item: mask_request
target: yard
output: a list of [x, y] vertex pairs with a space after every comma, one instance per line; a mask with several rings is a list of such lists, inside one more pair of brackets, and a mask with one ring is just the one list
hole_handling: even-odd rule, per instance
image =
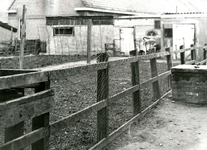
[[[96, 99], [97, 82], [96, 80], [97, 74], [96, 70], [91, 72], [87, 71], [85, 74], [79, 74], [68, 76], [63, 73], [59, 73], [53, 74], [51, 82], [51, 87], [55, 92], [55, 104], [53, 109], [51, 113], [51, 122], [54, 122], [95, 103]], [[50, 141], [50, 149], [87, 149], [94, 145], [96, 141], [96, 120], [96, 112], [94, 115], [90, 116], [86, 119], [77, 121], [74, 125], [60, 131], [54, 135], [51, 136]], [[110, 133], [119, 127], [125, 122], [129, 120], [133, 115], [132, 100], [131, 96], [127, 96], [117, 101], [111, 102], [109, 106], [109, 131]], [[124, 90], [131, 87], [131, 71], [130, 64], [118, 64], [109, 69], [109, 97]], [[72, 59], [70, 59], [65, 56], [35, 56], [25, 60], [25, 64], [24, 67], [28, 69], [42, 67], [45, 65], [55, 65], [70, 61], [74, 62], [81, 59], [77, 56]], [[141, 89], [141, 95], [142, 111], [144, 109], [155, 101], [152, 94], [152, 85], [147, 85]], [[150, 70], [150, 61], [140, 61], [140, 78], [141, 82], [145, 81], [151, 77]], [[163, 57], [158, 60], [158, 72], [161, 73], [167, 71], [166, 62]], [[161, 94], [167, 93], [168, 89], [167, 79], [160, 80]], [[15, 63], [15, 61], [10, 60], [9, 63], [2, 63], [2, 68], [9, 68], [7, 65], [11, 67], [18, 68], [18, 63]], [[26, 133], [30, 132], [30, 122], [27, 122], [28, 127], [24, 129]], [[31, 94], [32, 90], [28, 89], [26, 94]], [[48, 68], [52, 68], [52, 66], [48, 66]], [[28, 60], [37, 60], [35, 61], [30, 61]]]

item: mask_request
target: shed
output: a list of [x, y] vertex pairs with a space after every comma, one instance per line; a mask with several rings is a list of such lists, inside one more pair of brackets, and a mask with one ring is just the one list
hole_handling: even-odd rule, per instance
[[[189, 12], [187, 13], [166, 13], [161, 16], [161, 23], [163, 27], [163, 46], [166, 47], [173, 47], [174, 51], [180, 48], [181, 44], [185, 46], [185, 48], [189, 48], [192, 46], [190, 45], [195, 45], [197, 47], [203, 47], [207, 42], [207, 32], [206, 28], [207, 24], [207, 13], [199, 12]], [[202, 58], [202, 50], [197, 50], [197, 56], [198, 54], [201, 60]]]

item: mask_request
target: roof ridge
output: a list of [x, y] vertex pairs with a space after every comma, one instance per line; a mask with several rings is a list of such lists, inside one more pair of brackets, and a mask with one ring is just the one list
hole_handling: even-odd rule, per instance
[[7, 10], [10, 10], [13, 5], [14, 4], [16, 0], [13, 0], [13, 1], [10, 6], [9, 6]]

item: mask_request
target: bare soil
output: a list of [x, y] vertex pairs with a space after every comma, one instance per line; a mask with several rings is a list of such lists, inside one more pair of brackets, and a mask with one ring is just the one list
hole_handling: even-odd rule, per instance
[[133, 124], [129, 130], [123, 134], [110, 144], [107, 147], [107, 149], [114, 150], [207, 150], [207, 106], [203, 105], [199, 105], [187, 104], [173, 100], [170, 93], [167, 97], [163, 98], [157, 106], [150, 112], [137, 124]]

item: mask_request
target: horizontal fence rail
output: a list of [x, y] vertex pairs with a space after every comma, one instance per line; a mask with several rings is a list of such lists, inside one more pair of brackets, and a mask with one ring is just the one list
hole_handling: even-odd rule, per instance
[[[131, 124], [144, 117], [144, 115], [148, 112], [165, 96], [171, 91], [171, 81], [170, 79], [172, 63], [172, 54], [181, 54], [181, 64], [197, 64], [195, 57], [195, 48], [191, 47], [190, 49], [181, 49], [175, 52], [170, 51], [169, 47], [166, 52], [155, 53], [147, 55], [137, 56], [119, 60], [106, 62], [101, 62], [97, 64], [92, 64], [84, 66], [80, 66], [71, 68], [71, 67], [61, 69], [43, 70], [38, 71], [36, 70], [0, 70], [0, 96], [6, 96], [4, 92], [8, 89], [16, 90], [17, 94], [14, 97], [6, 99], [0, 98], [0, 129], [5, 129], [5, 137], [6, 139], [4, 144], [0, 145], [0, 150], [17, 150], [22, 149], [30, 145], [32, 149], [44, 150], [49, 149], [49, 137], [57, 133], [61, 130], [73, 125], [77, 122], [94, 114], [97, 114], [97, 141], [89, 150], [97, 149], [101, 149], [130, 127]], [[50, 113], [54, 106], [54, 101], [53, 97], [55, 93], [50, 88], [50, 80], [55, 80], [58, 78], [64, 78], [68, 76], [74, 76], [80, 74], [85, 74], [93, 71], [97, 71], [97, 97], [96, 102], [89, 106], [54, 122], [50, 122], [49, 117]], [[127, 121], [115, 130], [109, 133], [108, 129], [109, 125], [108, 118], [110, 104], [118, 101], [127, 96], [132, 96], [133, 116]], [[131, 70], [131, 78], [132, 86], [125, 89], [112, 95], [109, 95], [109, 70], [125, 64], [130, 64]], [[155, 101], [143, 110], [141, 110], [141, 91], [143, 87], [150, 86], [152, 86], [152, 90]], [[151, 77], [144, 81], [140, 81], [140, 61], [145, 61], [149, 60], [151, 71]], [[8, 132], [18, 127], [22, 129], [23, 125], [22, 122], [32, 118], [32, 131], [28, 133], [18, 132], [15, 136], [11, 136]], [[161, 58], [166, 57], [166, 63], [167, 71], [158, 74], [157, 65], [157, 58]], [[161, 95], [159, 81], [164, 78], [168, 80], [168, 91]], [[25, 96], [24, 94], [24, 88], [34, 88], [35, 93]], [[184, 53], [187, 51], [191, 51], [191, 61], [186, 62]], [[203, 64], [207, 62], [206, 57], [204, 59], [198, 63]]]

